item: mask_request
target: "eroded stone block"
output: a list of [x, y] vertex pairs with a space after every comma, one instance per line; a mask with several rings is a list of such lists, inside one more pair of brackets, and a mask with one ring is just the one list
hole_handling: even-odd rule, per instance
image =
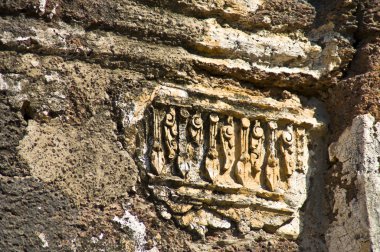
[[311, 167], [312, 159], [311, 141], [315, 145], [320, 144], [315, 136], [321, 133], [325, 127], [325, 122], [317, 116], [319, 108], [301, 104], [300, 98], [289, 94], [285, 98], [278, 100], [268, 97], [248, 95], [242, 90], [219, 90], [200, 88], [176, 88], [163, 86], [157, 92], [146, 112], [144, 139], [139, 159], [144, 161], [141, 168], [160, 211], [168, 218], [173, 218], [180, 226], [187, 227], [204, 238], [208, 227], [226, 229], [236, 225], [239, 231], [244, 233], [253, 230], [262, 229], [273, 234], [282, 227], [279, 234], [296, 239], [299, 232], [299, 210], [307, 196], [307, 182]]

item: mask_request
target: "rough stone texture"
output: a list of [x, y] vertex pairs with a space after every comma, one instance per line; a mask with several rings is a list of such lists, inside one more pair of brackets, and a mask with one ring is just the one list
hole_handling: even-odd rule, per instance
[[0, 174], [7, 176], [22, 176], [29, 175], [29, 169], [21, 157], [17, 154], [16, 150], [18, 143], [23, 137], [25, 133], [26, 123], [23, 117], [21, 112], [11, 108], [11, 107], [5, 94], [0, 94], [0, 118], [1, 116], [0, 125], [1, 130], [0, 137]]
[[[379, 117], [378, 101], [379, 79], [379, 57], [377, 57], [379, 50], [379, 13], [378, 11], [379, 5], [378, 1], [362, 1], [347, 3], [347, 1], [337, 1], [342, 3], [345, 9], [352, 4], [357, 6], [356, 22], [349, 21], [356, 25], [355, 35], [356, 53], [346, 73], [344, 78], [334, 83], [328, 91], [328, 96], [327, 103], [331, 120], [331, 127], [333, 130], [331, 139], [336, 140], [346, 127], [350, 126], [354, 117], [360, 114], [371, 113], [378, 121]], [[341, 17], [348, 19], [351, 15], [344, 15]], [[346, 21], [340, 27], [345, 27], [348, 21]]]
[[[137, 173], [135, 165], [133, 161], [126, 151], [122, 150], [122, 146], [117, 144], [117, 139], [113, 132], [103, 132], [102, 128], [111, 129], [115, 127], [110, 119], [107, 121], [97, 121], [94, 117], [94, 121], [90, 120], [82, 127], [72, 127], [63, 125], [58, 120], [49, 122], [49, 125], [41, 125], [31, 120], [29, 122], [27, 135], [20, 143], [20, 156], [25, 159], [31, 168], [30, 172], [32, 176], [37, 178], [47, 183], [52, 182], [62, 188], [68, 194], [76, 197], [78, 201], [85, 199], [93, 201], [95, 198], [108, 200], [115, 198], [123, 194], [136, 184]], [[110, 142], [113, 138], [114, 142]], [[117, 185], [114, 181], [118, 181]]]
[[[204, 239], [210, 229], [233, 229], [236, 225], [240, 233], [246, 234], [261, 229], [294, 240], [299, 238], [303, 225], [300, 221], [300, 209], [304, 204], [309, 190], [311, 190], [310, 177], [320, 175], [327, 165], [324, 153], [326, 145], [324, 136], [327, 122], [322, 104], [314, 100], [306, 100], [288, 92], [283, 93], [283, 98], [277, 100], [259, 95], [244, 94], [242, 89], [208, 88], [197, 86], [182, 88], [162, 86], [152, 95], [152, 103], [145, 116], [145, 131], [140, 133], [140, 141], [139, 166], [144, 179], [163, 219], [175, 219], [183, 227]], [[231, 131], [232, 146], [226, 139], [228, 127]], [[270, 165], [271, 154], [278, 164]], [[217, 123], [211, 124], [212, 117], [217, 118]], [[216, 157], [210, 157], [214, 147]], [[175, 136], [178, 127], [179, 141]], [[244, 153], [249, 156], [244, 160]], [[243, 122], [250, 124], [244, 127]], [[174, 123], [169, 125], [169, 119]], [[216, 139], [214, 146], [211, 142]], [[215, 104], [212, 100], [219, 100]]]
[[[378, 214], [377, 180], [378, 168], [378, 137], [380, 65], [380, 4], [378, 0], [235, 0], [119, 0], [111, 1], [79, 0], [2, 0], [0, 7], [0, 251], [150, 251], [351, 251], [379, 251]], [[273, 224], [245, 235], [246, 224], [224, 230], [215, 225], [201, 241], [189, 231], [181, 229], [177, 220], [167, 220], [167, 214], [155, 202], [142, 168], [140, 153], [145, 130], [143, 121], [158, 89], [164, 86], [193, 90], [201, 89], [213, 94], [236, 95], [240, 108], [253, 96], [278, 102], [297, 97], [301, 108], [327, 107], [327, 113], [316, 110], [315, 118], [330, 118], [327, 129], [311, 136], [321, 142], [337, 142], [330, 147], [330, 165], [325, 144], [309, 143], [311, 168], [305, 175], [305, 185], [299, 188], [306, 200], [300, 207], [296, 221], [285, 224], [273, 235]], [[200, 217], [196, 223], [203, 223], [211, 211], [237, 216], [208, 206], [207, 210], [196, 209], [191, 212]], [[275, 223], [276, 215], [264, 215], [260, 218], [251, 217], [251, 226], [262, 227], [264, 222]], [[297, 228], [300, 236], [294, 241], [287, 240]], [[180, 211], [187, 208], [185, 204], [172, 209]], [[289, 107], [291, 114], [299, 111]], [[372, 116], [357, 116], [368, 113]], [[256, 217], [263, 213], [257, 210]]]
[[58, 190], [52, 187], [42, 183], [32, 178], [6, 178], [2, 177], [0, 181], [0, 198], [2, 203], [0, 209], [0, 222], [1, 226], [0, 237], [1, 235], [0, 248], [3, 251], [20, 251], [24, 250], [33, 251], [67, 250], [71, 247], [70, 240], [74, 238], [75, 222], [78, 213], [72, 201]]
[[[285, 86], [295, 89], [307, 90], [312, 92], [321, 87], [324, 79], [338, 75], [352, 57], [353, 49], [350, 42], [351, 38], [334, 31], [334, 27], [326, 25], [311, 30], [309, 37], [296, 26], [284, 33], [275, 33], [265, 27], [249, 32], [226, 25], [211, 16], [206, 19], [198, 19], [189, 15], [180, 15], [175, 12], [183, 8], [171, 6], [172, 12], [164, 8], [157, 12], [157, 8], [145, 5], [143, 1], [125, 1], [93, 4], [89, 1], [77, 2], [73, 4], [57, 1], [50, 3], [42, 9], [25, 0], [1, 4], [7, 11], [13, 13], [21, 10], [33, 16], [40, 15], [49, 19], [66, 21], [67, 23], [52, 22], [48, 23], [35, 20], [28, 20], [35, 25], [28, 25], [17, 17], [7, 17], [2, 19], [3, 35], [1, 41], [4, 48], [15, 48], [32, 52], [79, 55], [85, 55], [87, 60], [109, 65], [120, 64], [129, 64], [138, 71], [146, 71], [146, 64], [157, 62], [149, 70], [153, 71], [163, 63], [184, 62], [174, 67], [177, 71], [171, 73], [159, 72], [151, 73], [157, 78], [173, 78], [177, 80], [186, 77], [193, 79], [192, 71], [206, 71], [229, 76], [244, 81], [252, 82], [261, 86]], [[239, 13], [236, 17], [261, 18], [269, 23], [268, 27], [276, 27], [270, 24], [281, 8], [291, 10], [299, 8], [305, 18], [313, 19], [314, 15], [310, 5], [300, 1], [288, 1], [279, 3], [266, 3], [261, 8], [261, 13]], [[125, 50], [135, 47], [136, 39], [148, 43], [136, 50]], [[160, 53], [163, 47], [154, 46], [157, 40], [167, 45], [165, 50], [173, 53]], [[228, 2], [211, 5], [216, 8], [219, 4], [228, 11]], [[285, 20], [292, 22], [284, 17], [284, 21], [273, 21], [282, 27]], [[122, 58], [132, 59], [131, 61], [122, 63]], [[10, 21], [14, 28], [8, 29]], [[171, 55], [172, 60], [168, 60], [167, 55]], [[185, 63], [187, 69], [181, 69]], [[190, 2], [190, 6], [198, 5]], [[107, 39], [107, 44], [101, 41]], [[87, 27], [90, 31], [84, 32]], [[120, 33], [128, 36], [119, 36]], [[141, 66], [142, 61], [147, 62]]]
[[379, 167], [379, 159], [380, 155], [379, 151], [380, 143], [379, 134], [380, 126], [370, 114], [356, 117], [353, 121], [352, 126], [346, 129], [340, 137], [338, 141], [331, 144], [329, 148], [329, 153], [330, 159], [334, 164], [332, 168], [329, 172], [331, 182], [329, 188], [333, 202], [333, 208], [331, 214], [331, 223], [328, 230], [327, 237], [327, 244], [330, 251], [338, 251], [343, 247], [348, 251], [380, 251], [380, 246], [379, 242], [380, 237], [379, 224], [380, 218], [378, 210], [380, 203], [380, 192], [378, 185], [380, 180]]
[[330, 90], [330, 94], [333, 96], [329, 103], [330, 107], [330, 111], [339, 111], [336, 115], [331, 118], [331, 123], [335, 129], [332, 139], [336, 139], [345, 128], [349, 126], [356, 115], [360, 114], [371, 113], [376, 119], [380, 118], [379, 109], [379, 87], [380, 73], [375, 71], [371, 71], [351, 77], [341, 81], [334, 88]]
[[331, 208], [330, 213], [330, 222], [326, 239], [330, 251], [339, 251], [344, 247], [346, 251], [379, 251], [379, 235], [378, 226], [379, 216], [376, 209], [379, 208], [377, 183], [379, 171], [378, 156], [378, 133], [379, 107], [379, 73], [379, 57], [377, 57], [379, 48], [378, 11], [379, 1], [359, 1], [358, 6], [358, 12], [357, 19], [358, 27], [355, 34], [357, 51], [345, 78], [334, 84], [329, 91], [330, 98], [327, 102], [330, 112], [332, 133], [330, 137], [335, 143], [331, 144], [329, 150], [332, 167], [327, 174], [326, 180]]

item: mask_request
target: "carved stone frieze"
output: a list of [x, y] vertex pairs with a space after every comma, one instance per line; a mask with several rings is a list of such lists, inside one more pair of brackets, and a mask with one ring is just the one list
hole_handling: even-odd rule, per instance
[[200, 113], [197, 113], [193, 115], [191, 120], [190, 133], [191, 138], [196, 145], [197, 146], [201, 146], [202, 143], [203, 145], [203, 121]]
[[190, 115], [188, 111], [188, 110], [184, 108], [180, 110], [179, 130], [179, 148], [178, 165], [181, 178], [182, 177], [186, 179], [187, 178], [192, 167], [192, 158], [194, 154], [194, 151], [191, 144], [189, 143], [188, 142], [186, 134], [186, 130], [188, 126], [189, 122]]
[[154, 126], [153, 124], [153, 146], [151, 156], [151, 161], [153, 172], [159, 176], [162, 172], [164, 168], [165, 164], [165, 160], [161, 141], [161, 125], [160, 127], [161, 122], [160, 118], [159, 113], [156, 109], [153, 108], [152, 110]]
[[280, 177], [280, 172], [279, 161], [278, 159], [276, 146], [277, 144], [277, 127], [278, 127], [276, 122], [271, 121], [268, 124], [270, 130], [269, 133], [269, 143], [267, 146], [268, 157], [267, 161], [266, 172], [266, 184], [267, 188], [271, 191], [274, 191], [277, 187]]
[[178, 148], [177, 138], [178, 132], [176, 118], [176, 111], [174, 107], [170, 107], [165, 115], [164, 126], [164, 134], [165, 144], [167, 151], [167, 157], [169, 160], [173, 160], [175, 158]]
[[236, 179], [238, 183], [242, 185], [247, 187], [251, 187], [252, 185], [253, 179], [251, 170], [252, 170], [250, 157], [248, 147], [249, 134], [250, 121], [246, 118], [242, 118], [241, 121], [241, 126], [240, 124], [241, 130], [240, 137], [241, 143], [240, 147], [241, 151], [240, 157], [236, 167]]
[[262, 169], [264, 158], [265, 153], [264, 142], [265, 138], [264, 137], [264, 130], [261, 126], [261, 124], [259, 120], [255, 120], [252, 130], [251, 144], [250, 147], [252, 170], [252, 175], [254, 179], [257, 184], [261, 184], [261, 179]]
[[[310, 168], [309, 144], [312, 138], [311, 133], [323, 130], [324, 124], [313, 117], [315, 108], [310, 109], [304, 108], [295, 100], [281, 102], [268, 98], [257, 98], [251, 95], [248, 99], [236, 98], [232, 95], [215, 97], [202, 90], [195, 94], [185, 90], [163, 87], [158, 93], [147, 113], [146, 150], [142, 155], [142, 160], [147, 160], [148, 166], [144, 166], [151, 191], [157, 200], [158, 210], [163, 212], [162, 207], [166, 205], [165, 216], [176, 219], [179, 224], [203, 236], [207, 233], [207, 226], [214, 227], [208, 222], [196, 221], [197, 216], [204, 216], [218, 222], [222, 228], [231, 228], [230, 222], [235, 222], [240, 231], [263, 228], [275, 231], [287, 223], [292, 223], [294, 218], [298, 220], [298, 213], [307, 192], [306, 174]], [[292, 234], [299, 232], [291, 229]]]
[[297, 128], [296, 131], [296, 149], [297, 157], [296, 164], [296, 168], [299, 172], [303, 172], [304, 171], [307, 160], [307, 159], [306, 155], [308, 146], [307, 145], [307, 138], [306, 134], [305, 129], [301, 128]]
[[[297, 128], [295, 134], [293, 125], [288, 124], [280, 131], [276, 122], [272, 121], [266, 122], [255, 119], [251, 120], [247, 118], [237, 119], [231, 116], [225, 116], [210, 112], [207, 116], [208, 129], [203, 129], [203, 120], [199, 112], [190, 113], [187, 109], [170, 107], [165, 115], [163, 127], [160, 128], [161, 122], [157, 109], [153, 109], [153, 147], [151, 151], [151, 161], [154, 174], [158, 175], [162, 173], [163, 165], [168, 163], [172, 165], [171, 171], [173, 176], [177, 175], [185, 179], [199, 180], [202, 176], [206, 182], [218, 183], [237, 184], [250, 188], [260, 187], [270, 191], [275, 191], [281, 180], [286, 184], [286, 178], [292, 175], [295, 170], [303, 171], [305, 149], [307, 138], [304, 128]], [[163, 134], [167, 152], [166, 159], [163, 155], [161, 144], [161, 134]], [[176, 170], [175, 163], [170, 162], [178, 155], [178, 170]], [[239, 129], [239, 132], [235, 130], [235, 123]], [[176, 118], [179, 113], [179, 124]], [[265, 174], [264, 180], [261, 175]], [[221, 117], [225, 123], [221, 122]], [[203, 138], [208, 135], [208, 139]]]
[[212, 113], [209, 117], [209, 123], [210, 127], [209, 136], [209, 145], [207, 154], [205, 162], [205, 169], [206, 175], [211, 182], [215, 183], [218, 176], [220, 172], [220, 164], [219, 155], [216, 144], [216, 139], [218, 131], [217, 123], [219, 122], [219, 118], [217, 114]]
[[226, 172], [232, 169], [235, 160], [234, 155], [235, 157], [235, 137], [234, 130], [233, 117], [229, 116], [227, 120], [227, 124], [221, 128], [221, 138], [224, 156], [225, 156], [225, 161], [222, 170], [222, 172]]
[[221, 181], [225, 182], [226, 183], [234, 183], [232, 179], [234, 170], [233, 168], [235, 163], [235, 140], [236, 140], [235, 136], [234, 121], [232, 116], [227, 116], [227, 120], [225, 125], [221, 126], [220, 133], [221, 144], [223, 157], [224, 157], [224, 161], [221, 169], [221, 173], [220, 175], [222, 176]]
[[280, 148], [283, 160], [283, 169], [286, 176], [291, 176], [293, 172], [295, 169], [296, 164], [295, 155], [295, 138], [292, 125], [287, 125], [286, 129], [282, 131], [281, 137]]

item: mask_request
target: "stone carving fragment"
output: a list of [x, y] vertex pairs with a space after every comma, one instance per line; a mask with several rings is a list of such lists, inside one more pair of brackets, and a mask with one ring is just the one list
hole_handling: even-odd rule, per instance
[[194, 153], [193, 149], [191, 144], [187, 142], [186, 131], [188, 124], [190, 114], [187, 109], [182, 108], [180, 111], [179, 130], [179, 146], [178, 165], [181, 178], [182, 177], [186, 179], [187, 179], [189, 171], [190, 171], [192, 165], [191, 163], [191, 159]]
[[241, 155], [236, 168], [236, 176], [238, 183], [239, 183], [246, 187], [251, 184], [252, 180], [252, 177], [251, 168], [252, 170], [248, 147], [249, 135], [249, 130], [250, 122], [247, 118], [243, 118], [241, 121]]
[[276, 134], [277, 128], [277, 123], [273, 121], [271, 121], [270, 123], [269, 121], [270, 135], [268, 148], [268, 157], [266, 169], [266, 184], [268, 188], [270, 191], [274, 191], [277, 187], [280, 178], [280, 174], [279, 161], [277, 157], [276, 146], [277, 138]]
[[301, 172], [304, 172], [304, 168], [306, 165], [307, 160], [306, 156], [307, 148], [307, 138], [306, 133], [304, 128], [296, 128], [296, 140], [297, 138], [296, 144], [297, 158], [296, 165], [296, 169]]
[[216, 144], [217, 128], [218, 130], [217, 124], [219, 120], [219, 118], [217, 114], [212, 113], [209, 117], [210, 121], [209, 149], [207, 155], [205, 165], [206, 174], [209, 179], [214, 183], [215, 183], [220, 171], [220, 165], [218, 152], [216, 148]]
[[199, 146], [202, 144], [203, 144], [203, 121], [200, 113], [196, 113], [192, 118], [191, 120], [190, 133], [191, 137], [196, 145]]
[[[313, 158], [319, 158], [322, 149], [318, 138], [325, 130], [325, 124], [314, 116], [317, 109], [305, 107], [296, 99], [275, 100], [269, 97], [256, 97], [243, 92], [237, 95], [220, 92], [223, 97], [215, 98], [212, 90], [206, 94], [203, 89], [197, 90], [193, 87], [187, 92], [169, 87], [161, 88], [152, 102], [154, 106], [152, 117], [146, 118], [150, 135], [140, 143], [145, 144], [136, 150], [139, 155], [139, 164], [146, 165], [146, 160], [150, 160], [149, 173], [142, 173], [146, 179], [150, 194], [158, 211], [163, 218], [175, 220], [180, 226], [198, 234], [205, 239], [208, 229], [233, 229], [242, 233], [250, 233], [254, 230], [260, 229], [296, 239], [299, 233], [299, 210], [307, 196], [307, 181], [310, 168], [320, 164]], [[139, 133], [142, 138], [147, 131]], [[309, 141], [313, 141], [313, 145], [308, 145]], [[251, 99], [240, 98], [247, 96]]]
[[[266, 190], [280, 192], [288, 188], [285, 178], [291, 176], [295, 171], [302, 172], [307, 165], [308, 151], [306, 129], [288, 124], [284, 130], [278, 131], [277, 121], [270, 121], [268, 125], [269, 129], [267, 138], [261, 122], [257, 119], [252, 119], [252, 128], [250, 119], [246, 118], [241, 119], [240, 132], [240, 144], [236, 146], [237, 136], [233, 117], [228, 115], [225, 123], [219, 127], [219, 115], [215, 113], [208, 114], [210, 124], [207, 133], [208, 140], [207, 147], [204, 147], [204, 123], [200, 112], [191, 113], [187, 108], [169, 106], [162, 120], [157, 109], [153, 109], [154, 133], [151, 155], [152, 170], [156, 175], [165, 174], [171, 169], [173, 174], [182, 178], [189, 182], [201, 182], [203, 174], [208, 181], [226, 187], [234, 187], [237, 183], [249, 188], [257, 188], [263, 186]], [[235, 156], [239, 153], [239, 159]], [[175, 115], [178, 110], [179, 114]]]
[[164, 168], [165, 163], [165, 159], [163, 150], [161, 142], [161, 136], [160, 119], [159, 112], [155, 109], [153, 107], [152, 111], [153, 115], [153, 133], [154, 131], [153, 146], [151, 156], [151, 163], [153, 170], [156, 175], [160, 175], [162, 172]]
[[262, 168], [264, 159], [265, 152], [264, 145], [264, 130], [261, 126], [260, 121], [256, 120], [252, 130], [251, 147], [251, 154], [252, 174], [254, 179], [259, 185], [260, 183], [261, 172]]
[[223, 152], [225, 159], [224, 165], [221, 172], [225, 173], [231, 170], [234, 164], [235, 158], [235, 138], [234, 134], [233, 117], [229, 116], [227, 119], [227, 125], [223, 126], [221, 130], [221, 136]]
[[204, 154], [203, 143], [204, 142], [203, 137], [203, 120], [200, 113], [196, 112], [192, 117], [189, 123], [188, 132], [190, 141], [187, 146], [187, 153], [191, 153], [190, 160], [190, 170], [188, 175], [188, 179], [195, 181], [200, 180], [200, 169]]
[[178, 134], [176, 119], [176, 112], [174, 108], [175, 107], [170, 107], [168, 112], [166, 113], [164, 123], [164, 132], [165, 144], [167, 151], [167, 157], [169, 160], [173, 160], [175, 158], [178, 148], [177, 138]]
[[287, 177], [292, 175], [294, 170], [295, 170], [295, 142], [294, 137], [293, 126], [291, 125], [287, 125], [286, 129], [282, 132], [281, 137], [280, 150], [282, 155], [283, 161], [283, 167], [284, 173]]

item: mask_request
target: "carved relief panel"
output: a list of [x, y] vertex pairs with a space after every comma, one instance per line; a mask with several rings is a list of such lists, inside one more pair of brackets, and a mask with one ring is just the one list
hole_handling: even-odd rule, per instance
[[[295, 170], [302, 171], [305, 158], [305, 145], [307, 145], [307, 137], [304, 128], [290, 124], [285, 124], [280, 128], [277, 122], [254, 118], [235, 118], [231, 116], [207, 112], [202, 113], [179, 107], [152, 107], [151, 111], [153, 128], [152, 126], [153, 146], [150, 155], [151, 172], [156, 175], [177, 176], [186, 180], [196, 181], [201, 180], [215, 184], [239, 184], [245, 187], [254, 189], [259, 187], [271, 191], [276, 191], [277, 188], [286, 189], [287, 180]], [[164, 169], [166, 165], [170, 165], [170, 169]], [[165, 114], [161, 119], [158, 114]], [[163, 141], [165, 148], [161, 148]], [[205, 122], [207, 127], [202, 127]], [[202, 114], [206, 121], [202, 120]]]
[[[323, 130], [324, 124], [315, 118], [313, 109], [303, 108], [297, 100], [287, 101], [279, 101], [269, 98], [255, 97], [239, 100], [234, 98], [233, 94], [229, 94], [224, 97], [216, 97], [201, 91], [197, 92], [164, 87], [153, 101], [151, 107], [147, 110], [146, 131], [146, 151], [142, 154], [146, 162], [144, 166], [152, 194], [156, 197], [159, 210], [166, 209], [166, 216], [175, 218], [180, 225], [188, 227], [203, 237], [209, 224], [196, 223], [198, 214], [205, 214], [225, 228], [234, 222], [238, 225], [248, 225], [250, 229], [262, 228], [270, 222], [276, 222], [278, 232], [283, 226], [297, 219], [299, 209], [307, 190], [306, 175], [310, 158], [309, 144], [314, 133]], [[250, 218], [241, 219], [242, 212]]]

